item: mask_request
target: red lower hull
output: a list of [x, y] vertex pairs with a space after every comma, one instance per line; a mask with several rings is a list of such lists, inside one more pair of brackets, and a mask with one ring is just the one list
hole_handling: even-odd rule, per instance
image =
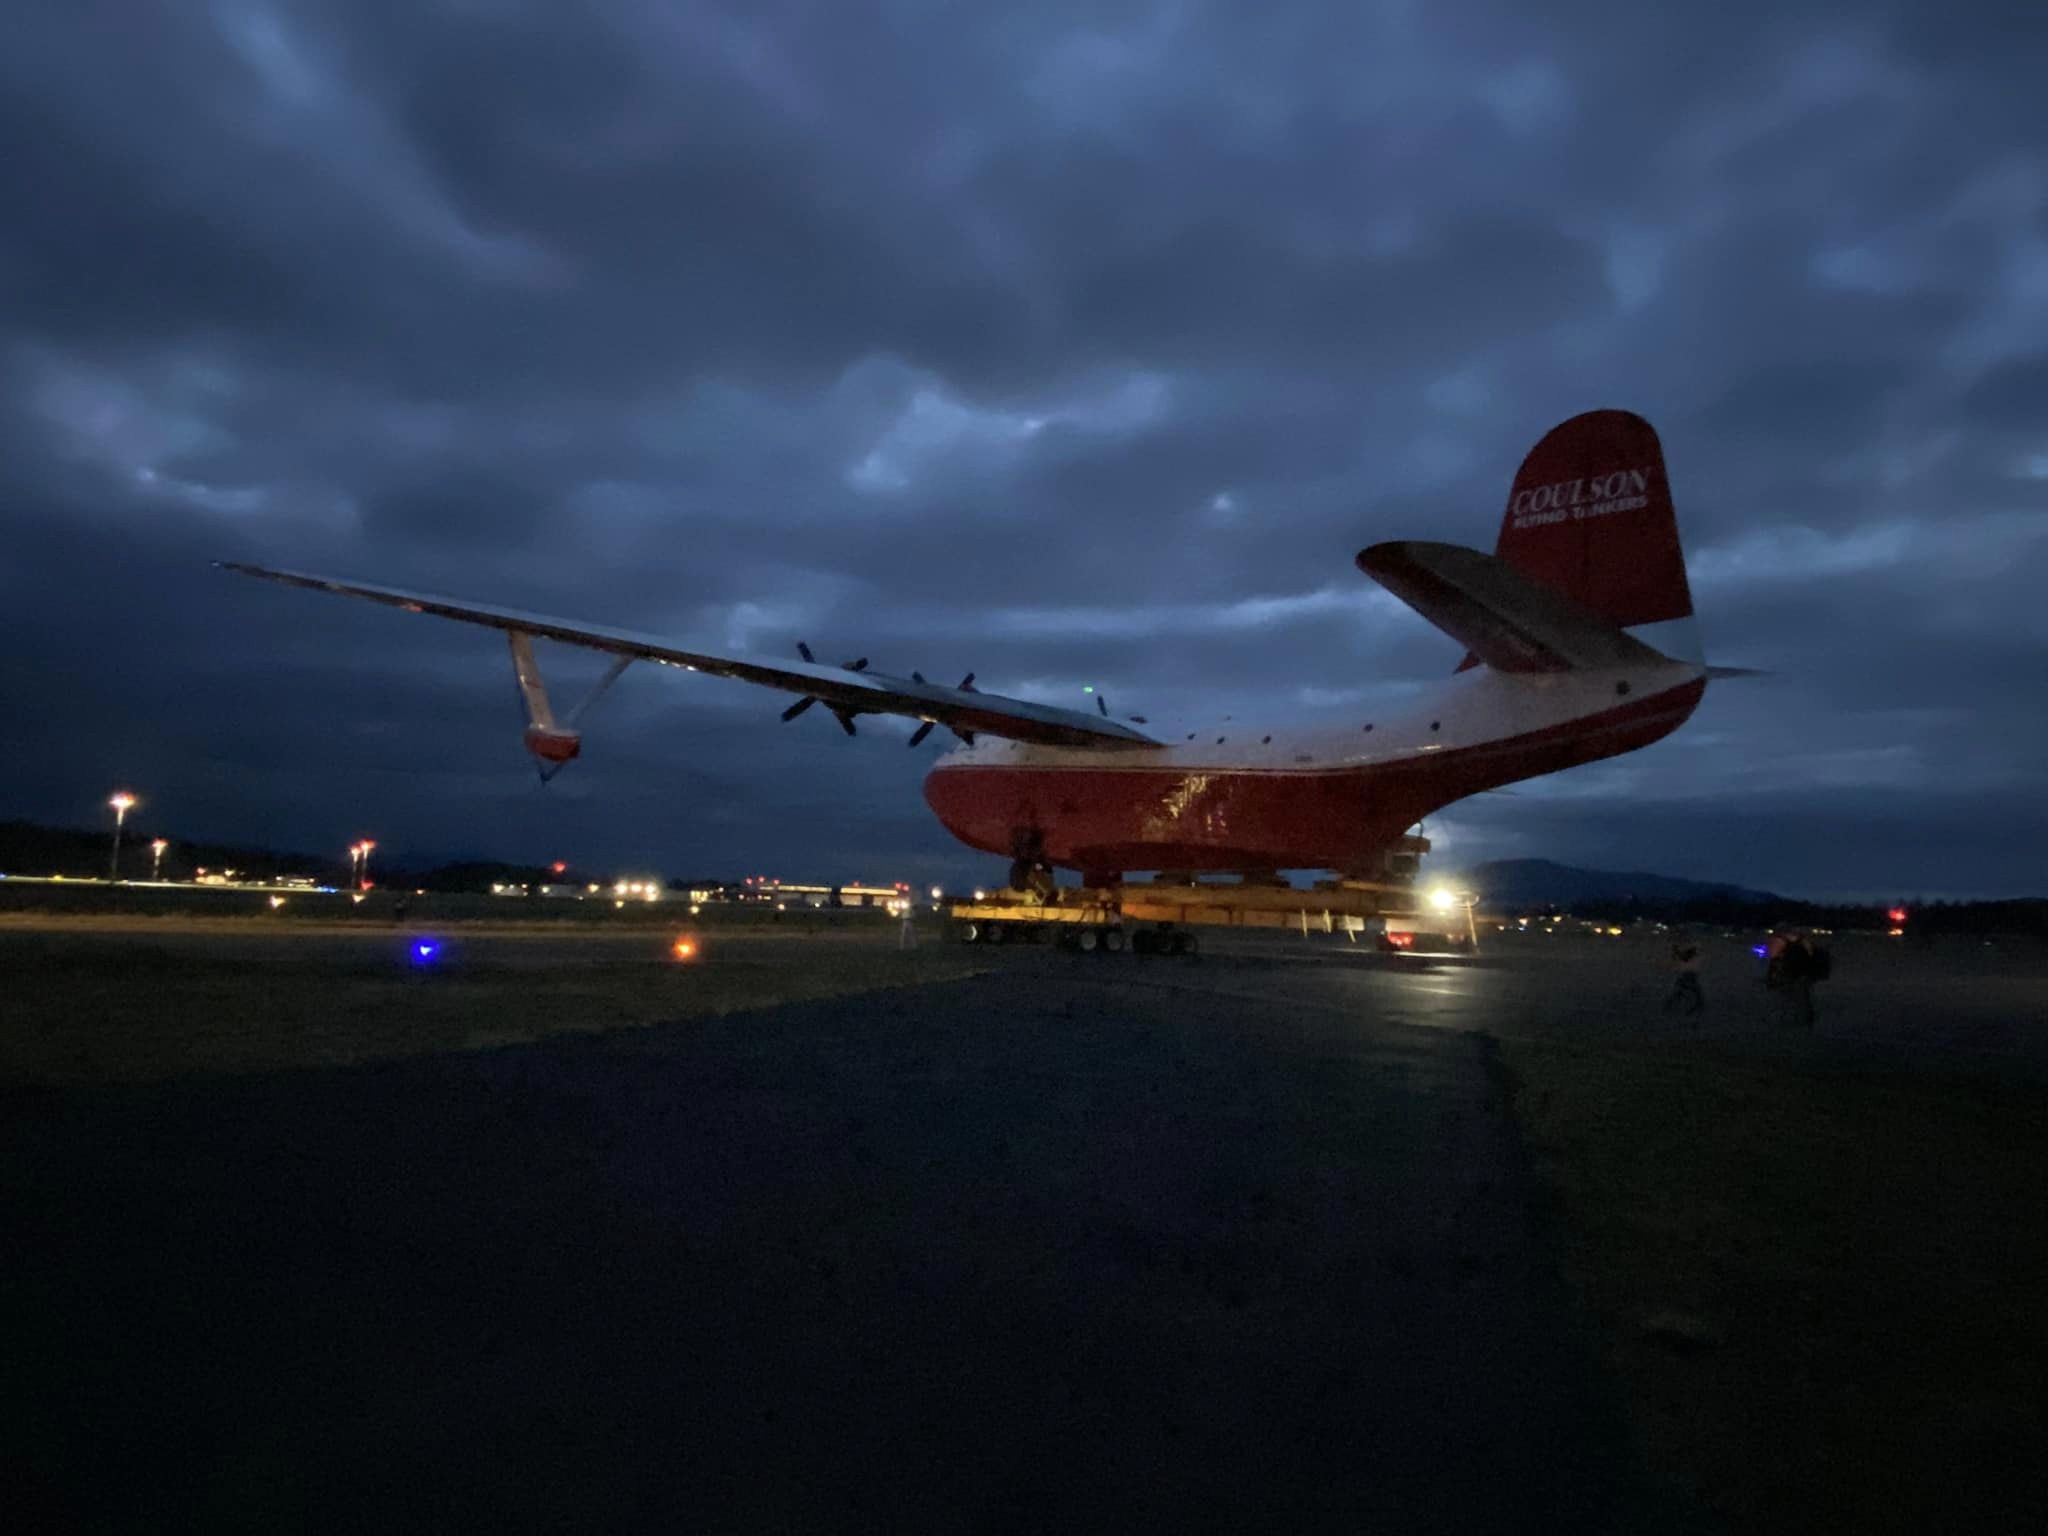
[[1369, 869], [1380, 854], [1422, 818], [1474, 793], [1640, 748], [1666, 736], [1690, 716], [1705, 691], [1701, 680], [1581, 720], [1516, 737], [1404, 760], [1328, 771], [1273, 772], [1234, 769], [940, 764], [925, 779], [926, 801], [947, 829], [969, 846], [1008, 858], [1017, 851], [1020, 835], [1034, 838], [1055, 866], [1105, 873], [1139, 870]]

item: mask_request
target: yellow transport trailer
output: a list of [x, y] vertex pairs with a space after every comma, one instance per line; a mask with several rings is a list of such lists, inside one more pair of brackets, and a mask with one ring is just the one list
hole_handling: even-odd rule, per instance
[[1165, 878], [1104, 888], [1058, 888], [1048, 898], [1031, 891], [1001, 890], [950, 906], [956, 937], [968, 943], [1050, 942], [1087, 952], [1193, 955], [1199, 949], [1195, 928], [1282, 929], [1309, 933], [1340, 933], [1394, 950], [1410, 947], [1420, 931], [1439, 935], [1455, 947], [1477, 946], [1470, 898], [1457, 892], [1447, 906], [1442, 893], [1418, 894], [1414, 877], [1416, 862], [1429, 844], [1413, 836], [1391, 853], [1377, 878], [1344, 878], [1296, 888], [1273, 878], [1212, 882]]

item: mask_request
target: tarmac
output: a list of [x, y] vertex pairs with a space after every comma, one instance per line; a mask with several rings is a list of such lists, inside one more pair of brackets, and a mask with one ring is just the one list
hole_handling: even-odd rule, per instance
[[[1384, 1529], [1471, 1532], [1688, 1530], [1697, 1514], [1646, 1476], [1592, 1337], [1558, 1274], [1559, 1223], [1516, 1132], [1482, 1028], [1685, 1028], [1651, 1015], [1663, 978], [1652, 968], [1573, 993], [1573, 969], [1535, 952], [1465, 964], [1371, 961], [1323, 945], [1219, 947], [1196, 963], [1007, 950], [982, 974], [703, 1019], [372, 1063], [89, 1087], [13, 1086], [0, 1101], [0, 1229], [12, 1337], [0, 1496], [37, 1530], [681, 1529], [686, 1530]], [[1717, 1027], [1769, 1050], [1779, 1037], [1724, 1003]]]

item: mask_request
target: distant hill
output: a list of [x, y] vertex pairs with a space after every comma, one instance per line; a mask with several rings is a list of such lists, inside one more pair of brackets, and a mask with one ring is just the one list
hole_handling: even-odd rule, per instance
[[[20, 820], [0, 821], [0, 874], [102, 878], [109, 872], [113, 830], [48, 827]], [[163, 879], [189, 881], [199, 869], [238, 871], [238, 878], [266, 879], [279, 876], [308, 876], [339, 885], [347, 883], [350, 871], [346, 857], [190, 840], [169, 839], [160, 867]], [[531, 884], [554, 879], [584, 884], [602, 877], [577, 869], [558, 874], [539, 866], [470, 858], [438, 863], [378, 855], [370, 872], [379, 883], [445, 891], [482, 891], [497, 882]], [[154, 865], [149, 845], [155, 830], [139, 817], [127, 823], [121, 849], [120, 873], [124, 879], [147, 879]]]
[[1479, 894], [1482, 905], [1491, 911], [1549, 907], [1568, 908], [1633, 902], [1648, 906], [1709, 903], [1724, 906], [1783, 907], [1788, 901], [1774, 894], [1728, 884], [1703, 882], [1639, 871], [1622, 872], [1582, 869], [1538, 858], [1484, 862], [1458, 878]]

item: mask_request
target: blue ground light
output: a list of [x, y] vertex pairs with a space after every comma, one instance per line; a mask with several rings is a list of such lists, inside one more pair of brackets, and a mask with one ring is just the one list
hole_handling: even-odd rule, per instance
[[426, 966], [433, 964], [441, 955], [443, 946], [440, 941], [432, 939], [420, 939], [412, 942], [409, 948], [410, 957], [415, 965]]

